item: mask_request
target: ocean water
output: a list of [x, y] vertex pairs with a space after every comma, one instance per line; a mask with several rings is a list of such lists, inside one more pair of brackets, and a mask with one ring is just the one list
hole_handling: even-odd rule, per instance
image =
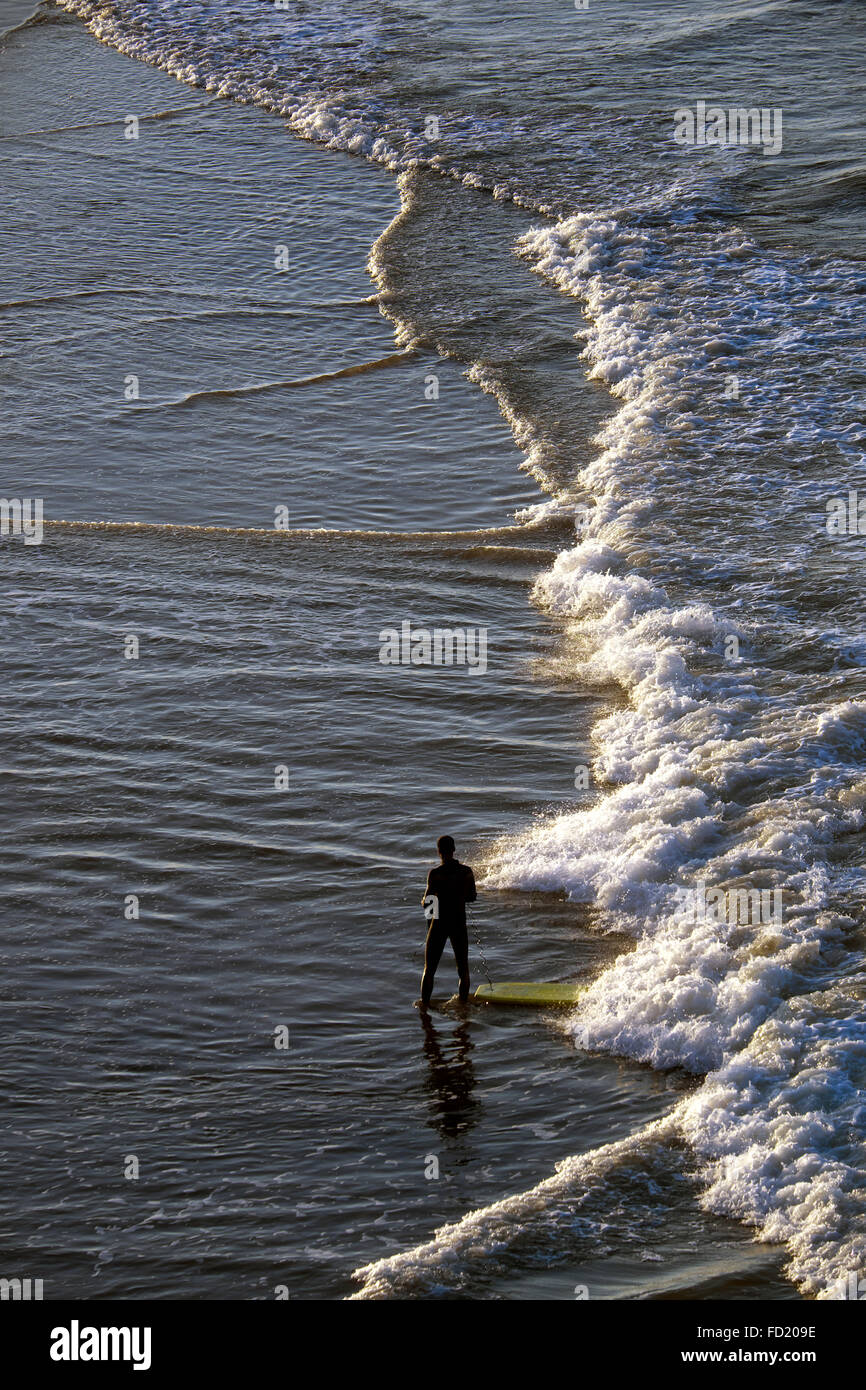
[[[860, 3], [498, 5], [227, 3], [216, 0], [62, 0], [6, 34], [0, 46], [0, 119], [7, 205], [1, 236], [6, 496], [45, 498], [43, 544], [3, 538], [8, 871], [0, 888], [8, 1123], [4, 1140], [3, 1259], [64, 1297], [333, 1298], [820, 1298], [866, 1264], [863, 858], [866, 801], [863, 535], [828, 530], [828, 504], [863, 485], [866, 274], [863, 147], [866, 16]], [[476, 977], [586, 979], [573, 1014], [413, 1012], [424, 925], [417, 905], [436, 835], [449, 829], [480, 882], [471, 961]], [[382, 665], [379, 633], [403, 624], [487, 630], [487, 668]], [[676, 143], [674, 111], [700, 103], [782, 112], [782, 145]], [[723, 894], [762, 894], [780, 911], [706, 911]]]

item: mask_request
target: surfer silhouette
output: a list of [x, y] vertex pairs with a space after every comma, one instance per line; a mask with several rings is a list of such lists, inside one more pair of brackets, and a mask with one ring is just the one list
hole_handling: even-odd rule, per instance
[[468, 934], [466, 922], [466, 903], [476, 901], [476, 888], [472, 869], [459, 861], [455, 854], [455, 842], [451, 836], [442, 835], [437, 842], [441, 863], [429, 871], [423, 902], [430, 922], [425, 945], [425, 962], [421, 985], [420, 1007], [426, 1008], [431, 998], [435, 974], [446, 942], [450, 939], [458, 971], [460, 1001], [468, 1001], [470, 983], [468, 953]]

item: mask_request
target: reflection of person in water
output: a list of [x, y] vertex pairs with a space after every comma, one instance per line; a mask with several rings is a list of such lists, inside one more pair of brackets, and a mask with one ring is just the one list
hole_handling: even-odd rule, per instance
[[446, 1052], [429, 1013], [422, 1010], [421, 1017], [424, 1030], [424, 1052], [429, 1064], [428, 1091], [430, 1095], [432, 1122], [444, 1139], [452, 1139], [470, 1127], [476, 1119], [479, 1103], [474, 1097], [475, 1076], [471, 1059], [472, 1043], [469, 1023], [465, 1020], [450, 1032]]

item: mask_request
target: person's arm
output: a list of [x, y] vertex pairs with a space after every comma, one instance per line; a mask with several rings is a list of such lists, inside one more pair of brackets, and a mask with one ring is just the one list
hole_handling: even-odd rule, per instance
[[427, 885], [422, 896], [422, 906], [425, 905], [427, 899], [431, 892], [430, 883], [431, 878], [434, 871], [432, 868], [428, 873], [427, 881]]
[[465, 866], [466, 872], [466, 886], [465, 901], [468, 903], [475, 902], [477, 898], [477, 894], [473, 871], [470, 867]]

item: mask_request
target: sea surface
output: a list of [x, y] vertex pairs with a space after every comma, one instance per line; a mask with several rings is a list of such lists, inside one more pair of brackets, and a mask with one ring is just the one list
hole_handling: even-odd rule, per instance
[[[5, 497], [44, 499], [43, 542], [1, 538], [5, 869], [0, 881], [3, 1126], [0, 1141], [0, 1275], [44, 1278], [46, 1298], [828, 1299], [866, 1266], [866, 880], [866, 546], [849, 493], [866, 490], [866, 7], [857, 0], [752, 4], [427, 0], [71, 0], [10, 4], [0, 13], [0, 333]], [[439, 833], [453, 834], [481, 889], [471, 922], [473, 979], [581, 980], [587, 987], [575, 1011], [414, 1009], [425, 927], [419, 899]], [[677, 143], [674, 111], [701, 103], [782, 113], [782, 145]], [[383, 631], [411, 627], [485, 631], [485, 666], [382, 663]], [[827, 526], [834, 498], [856, 518], [840, 532]], [[435, 991], [445, 1001], [455, 981], [446, 953]]]

